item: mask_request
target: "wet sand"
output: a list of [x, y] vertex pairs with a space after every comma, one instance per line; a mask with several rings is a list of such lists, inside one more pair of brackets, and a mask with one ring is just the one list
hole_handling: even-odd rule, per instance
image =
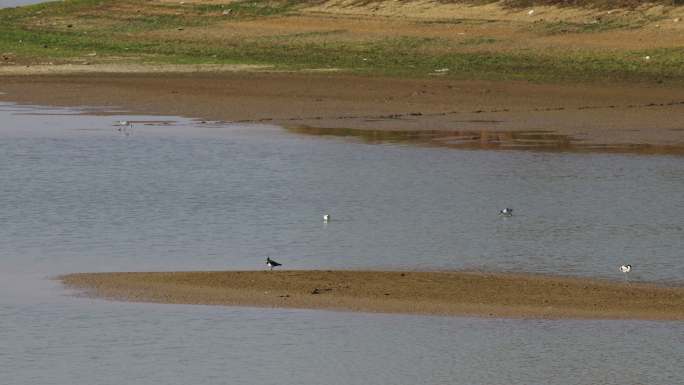
[[662, 154], [684, 154], [684, 93], [679, 86], [635, 84], [631, 85], [610, 84], [584, 85], [456, 80], [444, 78], [406, 79], [356, 76], [339, 73], [308, 73], [270, 72], [266, 69], [229, 67], [225, 69], [210, 67], [204, 68], [166, 67], [157, 72], [138, 68], [102, 68], [103, 72], [79, 73], [60, 72], [58, 67], [47, 75], [34, 65], [20, 73], [0, 73], [0, 101], [55, 106], [101, 106], [103, 112], [115, 110], [133, 114], [153, 114], [176, 115], [219, 121], [276, 124], [310, 134], [328, 134], [345, 130], [418, 132], [423, 131], [455, 133], [455, 137], [440, 141], [436, 144], [491, 149], [502, 148], [532, 148], [569, 150], [611, 151]]
[[320, 309], [367, 312], [521, 318], [684, 320], [684, 287], [663, 287], [642, 283], [618, 282], [576, 278], [513, 274], [492, 274], [473, 272], [414, 272], [346, 271], [216, 271], [210, 272], [80, 273], [59, 277], [65, 285], [87, 295], [115, 300], [164, 303]]

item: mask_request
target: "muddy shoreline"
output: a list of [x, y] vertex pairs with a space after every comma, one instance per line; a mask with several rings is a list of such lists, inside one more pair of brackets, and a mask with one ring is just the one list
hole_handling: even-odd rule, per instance
[[642, 283], [616, 282], [588, 279], [518, 274], [498, 274], [466, 272], [309, 271], [215, 271], [208, 272], [83, 273], [59, 277], [66, 286], [90, 296], [124, 301], [187, 304], [297, 308], [390, 313], [520, 318], [684, 320], [684, 287], [664, 287]]
[[[407, 79], [368, 77], [334, 73], [304, 73], [230, 70], [213, 72], [116, 73], [0, 75], [0, 101], [64, 107], [93, 106], [135, 114], [177, 115], [216, 121], [275, 124], [309, 134], [335, 135], [342, 130], [455, 133], [454, 138], [443, 134], [434, 144], [455, 147], [494, 149], [509, 148], [666, 154], [684, 155], [684, 91], [678, 87], [646, 85], [574, 85], [455, 80], [438, 78], [422, 79]], [[542, 137], [529, 137], [530, 133], [543, 133]]]

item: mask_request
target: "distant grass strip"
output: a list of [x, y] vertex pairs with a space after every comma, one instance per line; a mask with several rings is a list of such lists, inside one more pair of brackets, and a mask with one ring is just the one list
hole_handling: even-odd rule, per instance
[[[669, 79], [684, 79], [684, 47], [634, 52], [563, 51], [547, 52], [487, 50], [496, 40], [485, 37], [474, 37], [457, 44], [445, 39], [402, 36], [364, 41], [335, 40], [335, 36], [345, 31], [312, 32], [266, 37], [209, 39], [185, 37], [185, 28], [212, 27], [218, 23], [281, 16], [295, 13], [300, 2], [292, 0], [280, 1], [253, 0], [220, 5], [185, 5], [126, 0], [72, 0], [12, 9], [0, 10], [0, 53], [11, 53], [20, 62], [119, 62], [181, 64], [263, 64], [285, 69], [332, 68], [355, 73], [418, 77], [437, 75], [450, 77], [506, 80], [569, 81], [619, 80], [624, 81], [663, 81]], [[577, 25], [561, 25], [560, 28], [581, 28]], [[549, 33], [556, 33], [551, 24]], [[323, 38], [311, 41], [311, 36]]]

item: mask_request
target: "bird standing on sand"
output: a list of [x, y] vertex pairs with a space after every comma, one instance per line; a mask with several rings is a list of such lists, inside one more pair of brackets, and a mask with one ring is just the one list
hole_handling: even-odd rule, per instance
[[271, 257], [267, 257], [266, 260], [266, 265], [270, 267], [270, 270], [274, 270], [272, 269], [276, 267], [283, 265], [282, 264], [275, 261], [271, 259], [269, 258]]
[[324, 213], [323, 218], [324, 223], [328, 223], [331, 219], [331, 216], [329, 214], [325, 214]]
[[505, 208], [499, 211], [499, 215], [500, 215], [504, 216], [509, 217], [513, 215], [513, 209], [509, 208]]

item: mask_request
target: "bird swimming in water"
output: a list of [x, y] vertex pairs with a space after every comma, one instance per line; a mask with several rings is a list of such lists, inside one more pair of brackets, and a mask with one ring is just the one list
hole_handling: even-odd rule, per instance
[[265, 264], [270, 267], [271, 270], [276, 267], [281, 266], [282, 264], [275, 261], [271, 259], [269, 258], [271, 257], [267, 257], [266, 259], [266, 263]]
[[324, 214], [323, 217], [323, 221], [326, 223], [330, 221], [331, 220], [331, 216], [328, 214]]
[[619, 271], [626, 274], [630, 272], [631, 272], [632, 268], [631, 264], [628, 264], [624, 265], [624, 264], [619, 267]]
[[509, 217], [513, 215], [513, 209], [509, 208], [505, 208], [499, 211], [499, 215], [505, 216]]

